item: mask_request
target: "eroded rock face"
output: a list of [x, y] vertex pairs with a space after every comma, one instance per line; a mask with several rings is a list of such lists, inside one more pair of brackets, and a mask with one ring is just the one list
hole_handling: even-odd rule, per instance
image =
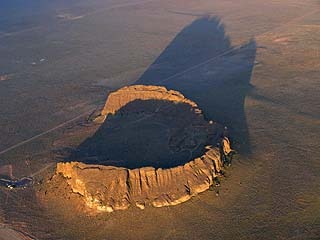
[[[135, 206], [142, 209], [147, 205], [158, 207], [177, 205], [206, 190], [213, 184], [215, 178], [221, 173], [223, 165], [219, 149], [213, 140], [219, 138], [221, 133], [213, 121], [207, 122], [197, 104], [186, 98], [180, 93], [175, 91], [168, 91], [165, 87], [137, 85], [123, 88], [110, 94], [102, 111], [100, 117], [107, 117], [97, 132], [87, 141], [83, 144], [84, 156], [77, 158], [73, 162], [63, 163], [58, 163], [55, 175], [50, 182], [55, 185], [55, 180], [62, 177], [72, 190], [71, 194], [79, 194], [86, 207], [95, 212], [109, 212], [126, 209], [130, 206]], [[123, 157], [131, 157], [135, 150], [137, 154], [125, 165], [120, 164], [112, 165], [108, 157], [112, 156], [112, 160], [121, 161]], [[173, 161], [182, 156], [189, 156], [187, 161], [178, 160], [179, 164], [159, 165], [159, 161]], [[98, 164], [92, 164], [90, 152], [93, 148], [95, 155], [99, 160]], [[153, 161], [141, 161], [141, 165], [131, 165], [132, 161], [139, 162], [140, 158], [149, 158]], [[129, 151], [130, 154], [114, 154], [115, 151]], [[146, 137], [145, 142], [139, 140]], [[129, 141], [133, 135], [133, 141]], [[126, 144], [127, 140], [131, 144]], [[183, 155], [184, 152], [189, 154]]]
[[115, 92], [114, 92], [109, 95], [105, 105], [101, 113], [101, 116], [106, 116], [109, 114], [113, 114], [127, 104], [135, 100], [165, 100], [169, 101], [189, 104], [189, 105], [197, 109], [197, 104], [190, 100], [186, 98], [180, 93], [176, 91], [172, 90], [168, 90], [164, 87], [160, 86], [133, 85], [133, 86], [124, 87]]
[[207, 152], [202, 156], [181, 166], [168, 169], [156, 169], [152, 167], [146, 167], [135, 169], [129, 169], [117, 167], [85, 164], [78, 162], [62, 163], [58, 163], [56, 173], [62, 175], [70, 186], [73, 192], [81, 195], [87, 207], [98, 212], [111, 212], [115, 210], [122, 210], [127, 209], [131, 204], [143, 209], [147, 205], [151, 205], [155, 207], [160, 207], [174, 205], [187, 201], [192, 197], [208, 189], [213, 183], [213, 179], [218, 175], [221, 170], [222, 164], [218, 148], [209, 148]]

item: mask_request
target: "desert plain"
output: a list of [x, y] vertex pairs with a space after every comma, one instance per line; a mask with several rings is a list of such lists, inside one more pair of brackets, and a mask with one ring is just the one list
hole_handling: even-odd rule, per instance
[[[34, 177], [34, 186], [23, 189], [0, 188], [0, 239], [230, 239], [320, 239], [320, 96], [320, 3], [316, 0], [273, 0], [269, 1], [257, 0], [163, 0], [128, 1], [122, 0], [67, 1], [57, 0], [28, 1], [13, 0], [0, 2], [0, 168], [4, 173], [11, 165], [13, 177]], [[179, 205], [160, 208], [147, 207], [143, 210], [132, 208], [122, 211], [93, 215], [73, 206], [72, 200], [42, 198], [42, 183], [53, 173], [56, 163], [61, 161], [82, 143], [94, 134], [93, 127], [86, 124], [90, 114], [103, 106], [109, 93], [121, 87], [133, 84], [158, 85], [178, 91], [199, 105], [207, 118], [228, 126], [233, 146], [239, 153], [221, 179], [221, 186], [212, 191], [206, 191]]]

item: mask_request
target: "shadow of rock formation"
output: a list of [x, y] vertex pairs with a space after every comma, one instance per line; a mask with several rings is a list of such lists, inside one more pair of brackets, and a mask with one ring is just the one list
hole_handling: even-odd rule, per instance
[[170, 168], [182, 165], [193, 159], [202, 155], [205, 151], [205, 145], [215, 145], [217, 140], [216, 136], [221, 132], [221, 127], [216, 124], [211, 124], [206, 121], [199, 109], [193, 107], [186, 103], [178, 103], [170, 101], [160, 100], [135, 100], [120, 108], [114, 115], [109, 114], [103, 123], [95, 133], [94, 135], [86, 140], [78, 147], [78, 151], [72, 155], [71, 159], [89, 164], [97, 164], [128, 168], [131, 169], [149, 166], [156, 168]]
[[135, 84], [156, 85], [162, 85], [170, 89], [176, 90], [180, 92], [188, 98], [196, 102], [205, 113], [206, 117], [228, 126], [231, 135], [239, 144], [239, 150], [243, 153], [250, 153], [250, 148], [248, 132], [244, 107], [245, 98], [251, 86], [250, 82], [256, 54], [256, 42], [253, 40], [239, 47], [232, 47], [229, 37], [226, 36], [224, 26], [218, 17], [201, 17], [193, 22], [182, 30], [172, 41], [169, 45], [161, 54], [141, 76]]

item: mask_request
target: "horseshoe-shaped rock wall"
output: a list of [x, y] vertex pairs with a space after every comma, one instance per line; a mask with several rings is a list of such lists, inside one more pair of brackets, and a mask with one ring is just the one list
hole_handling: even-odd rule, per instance
[[[78, 162], [57, 163], [56, 174], [52, 179], [53, 182], [56, 176], [62, 176], [70, 187], [73, 193], [79, 194], [83, 200], [86, 207], [95, 212], [111, 212], [115, 210], [122, 210], [126, 209], [130, 206], [135, 206], [142, 209], [147, 205], [158, 207], [174, 205], [187, 201], [192, 197], [208, 189], [213, 184], [214, 180], [221, 172], [223, 165], [218, 147], [208, 145], [203, 151], [202, 155], [191, 160], [184, 164], [174, 167], [163, 169], [165, 168], [144, 167], [132, 169], [121, 167], [87, 164]], [[205, 121], [201, 112], [196, 103], [184, 97], [181, 93], [157, 86], [148, 86], [138, 85], [123, 88], [110, 94], [102, 111], [100, 117], [106, 116], [109, 114], [114, 114], [127, 104], [136, 100], [161, 100], [170, 101], [176, 103], [182, 103], [190, 105], [190, 110]], [[212, 122], [207, 125], [212, 127]]]

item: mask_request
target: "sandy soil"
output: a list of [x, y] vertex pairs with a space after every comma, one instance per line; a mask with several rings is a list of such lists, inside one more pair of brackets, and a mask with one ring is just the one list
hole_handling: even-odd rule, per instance
[[[209, 191], [181, 205], [169, 208], [120, 211], [109, 215], [85, 216], [61, 199], [52, 206], [36, 198], [36, 189], [8, 191], [1, 189], [0, 195], [1, 221], [41, 239], [318, 239], [320, 234], [319, 126], [320, 122], [319, 76], [320, 62], [320, 11], [319, 2], [314, 0], [300, 1], [296, 0], [274, 1], [252, 0], [228, 1], [188, 0], [140, 1], [135, 3], [123, 1], [72, 1], [67, 4], [62, 1], [29, 1], [18, 6], [14, 0], [7, 3], [0, 3], [0, 27], [0, 75], [11, 75], [7, 81], [0, 81], [0, 158], [0, 165], [12, 164], [14, 175], [18, 177], [30, 175], [45, 167], [45, 172], [52, 170], [49, 166], [60, 159], [59, 154], [66, 150], [53, 143], [66, 136], [70, 137], [70, 148], [75, 147], [92, 134], [82, 122], [81, 118], [41, 135], [45, 132], [96, 107], [105, 100], [108, 91], [130, 83], [161, 84], [180, 91], [187, 97], [197, 102], [209, 117], [229, 126], [236, 147], [241, 153], [222, 180], [218, 195]], [[6, 152], [7, 148], [40, 134], [40, 136]], [[79, 129], [79, 135], [68, 136], [75, 128]], [[83, 17], [75, 19], [57, 17], [57, 15]], [[38, 15], [29, 14], [38, 9]], [[41, 171], [37, 179], [41, 181]]]

